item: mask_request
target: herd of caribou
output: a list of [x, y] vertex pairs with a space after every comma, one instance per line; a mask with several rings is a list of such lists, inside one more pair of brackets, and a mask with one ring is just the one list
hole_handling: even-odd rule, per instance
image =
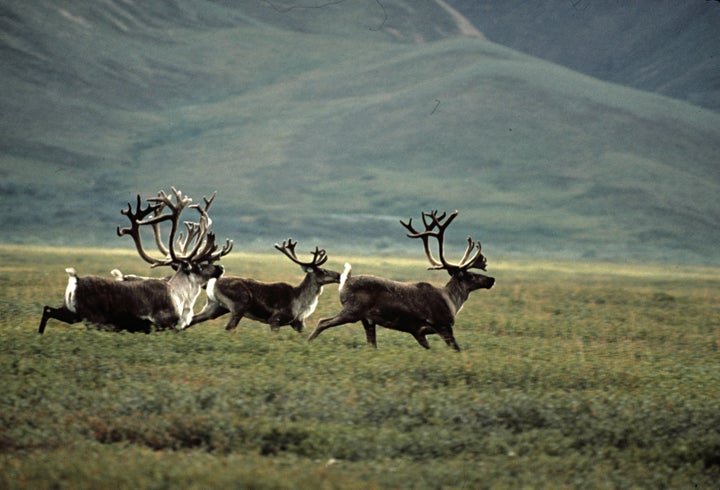
[[[295, 252], [296, 242], [290, 239], [274, 246], [307, 273], [299, 286], [282, 283], [266, 283], [248, 278], [224, 275], [224, 267], [215, 263], [231, 251], [233, 244], [230, 239], [221, 247], [216, 243], [208, 211], [215, 197], [203, 198], [203, 204], [191, 204], [192, 200], [173, 187], [170, 194], [160, 190], [157, 197], [147, 199], [147, 206], [143, 208], [140, 195], [134, 210], [131, 204], [120, 212], [130, 220], [130, 227], [116, 229], [118, 236], [130, 235], [140, 256], [153, 267], [170, 266], [175, 273], [162, 279], [123, 274], [116, 269], [112, 271], [112, 277], [78, 276], [73, 268], [65, 269], [69, 276], [63, 304], [60, 308], [45, 306], [38, 332], [43, 333], [50, 317], [69, 324], [83, 321], [122, 330], [150, 332], [151, 328], [183, 330], [196, 324], [230, 313], [225, 330], [234, 330], [243, 316], [267, 324], [274, 331], [287, 324], [299, 333], [303, 330], [305, 320], [314, 312], [324, 285], [338, 283], [342, 310], [334, 316], [320, 321], [307, 340], [313, 340], [326, 329], [347, 323], [362, 322], [368, 343], [376, 347], [376, 325], [411, 334], [422, 347], [430, 348], [425, 335], [438, 333], [450, 347], [459, 351], [453, 332], [454, 319], [473, 290], [492, 288], [496, 279], [469, 271], [474, 268], [486, 271], [486, 260], [481, 251], [481, 244], [468, 237], [466, 250], [458, 264], [449, 263], [444, 257], [444, 232], [459, 213], [422, 212], [424, 231], [415, 230], [411, 220], [399, 222], [407, 229], [409, 238], [420, 238], [432, 269], [447, 271], [451, 278], [443, 288], [423, 282], [407, 283], [370, 275], [351, 275], [351, 265], [346, 263], [343, 274], [322, 268], [328, 258], [325, 250], [316, 247], [309, 261], [300, 261]], [[146, 251], [142, 243], [142, 230], [151, 230], [161, 258], [155, 257]], [[180, 216], [187, 207], [199, 213], [198, 221], [184, 221], [185, 230], [181, 229]], [[203, 288], [208, 300], [199, 314], [194, 314], [194, 305]], [[431, 252], [431, 242], [437, 242], [438, 260]], [[170, 227], [166, 246], [161, 232]]]

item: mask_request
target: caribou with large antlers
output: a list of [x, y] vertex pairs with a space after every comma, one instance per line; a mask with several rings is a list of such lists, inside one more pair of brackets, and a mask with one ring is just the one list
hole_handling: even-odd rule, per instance
[[[171, 328], [182, 329], [188, 326], [192, 320], [194, 304], [202, 288], [209, 280], [219, 278], [224, 272], [223, 267], [214, 263], [229, 253], [232, 247], [232, 241], [228, 240], [220, 250], [210, 229], [212, 222], [207, 212], [216, 194], [204, 199], [204, 206], [191, 204], [192, 200], [173, 187], [171, 196], [161, 190], [157, 197], [148, 199], [148, 206], [143, 209], [140, 194], [134, 211], [129, 202], [128, 209], [120, 210], [130, 221], [130, 227], [116, 229], [118, 236], [131, 235], [139, 256], [153, 267], [170, 266], [175, 272], [171, 277], [163, 279], [145, 278], [124, 281], [98, 276], [78, 276], [74, 269], [68, 268], [69, 279], [63, 306], [56, 308], [45, 306], [39, 328], [39, 334], [43, 333], [50, 318], [71, 324], [84, 320], [90, 323], [112, 326], [117, 329], [148, 332], [153, 324], [160, 329]], [[152, 229], [155, 243], [163, 258], [154, 257], [144, 249], [140, 233], [144, 229]], [[179, 230], [181, 213], [188, 207], [196, 209], [200, 213], [199, 221], [185, 221], [185, 234]], [[169, 223], [170, 229], [167, 247], [163, 242], [161, 232], [164, 223]]]
[[[494, 278], [468, 271], [473, 268], [486, 270], [486, 259], [482, 253], [480, 241], [474, 242], [469, 236], [467, 249], [458, 264], [449, 263], [444, 257], [444, 232], [459, 212], [455, 211], [446, 217], [446, 212], [439, 216], [436, 211], [421, 213], [426, 229], [420, 233], [413, 227], [411, 218], [407, 223], [399, 221], [409, 231], [408, 237], [422, 239], [427, 258], [434, 270], [446, 270], [451, 277], [445, 287], [437, 287], [424, 282], [414, 283], [399, 282], [384, 278], [367, 275], [351, 276], [351, 266], [347, 263], [341, 278], [339, 290], [343, 310], [333, 317], [321, 320], [308, 339], [313, 340], [326, 329], [348, 323], [361, 322], [365, 330], [367, 342], [376, 348], [376, 325], [409, 333], [425, 348], [430, 348], [425, 335], [433, 333], [439, 334], [448, 345], [459, 351], [453, 332], [455, 318], [472, 291], [479, 289], [491, 289], [495, 282]], [[430, 249], [430, 238], [437, 240], [439, 260], [434, 257]]]
[[316, 307], [324, 285], [340, 282], [340, 273], [320, 267], [328, 260], [326, 250], [316, 247], [311, 260], [304, 262], [298, 259], [295, 250], [297, 242], [289, 239], [281, 245], [275, 244], [275, 248], [284, 254], [292, 261], [300, 266], [306, 274], [300, 285], [294, 286], [284, 283], [266, 283], [247, 278], [232, 276], [225, 276], [216, 280], [210, 280], [206, 288], [207, 302], [204, 308], [192, 320], [191, 325], [216, 318], [229, 312], [231, 314], [225, 330], [232, 331], [244, 316], [269, 325], [273, 331], [277, 331], [281, 325], [289, 325], [298, 332], [303, 331], [305, 319], [313, 313]]

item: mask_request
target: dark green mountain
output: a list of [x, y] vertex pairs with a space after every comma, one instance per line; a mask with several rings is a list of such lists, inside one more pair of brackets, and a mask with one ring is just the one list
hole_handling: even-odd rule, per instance
[[720, 110], [720, 3], [716, 0], [636, 0], [631, 2], [578, 0], [546, 0], [531, 2], [524, 0], [508, 0], [501, 2], [482, 2], [475, 0], [447, 0], [481, 30], [490, 40], [534, 56], [551, 61], [600, 79], [684, 100], [716, 111]]
[[461, 247], [467, 234], [482, 238], [488, 257], [505, 257], [515, 254], [705, 262], [719, 262], [720, 114], [678, 100], [601, 81], [489, 42], [443, 3], [430, 1], [248, 2], [178, 0], [146, 3], [120, 0], [61, 1], [5, 2], [0, 9], [1, 94], [0, 147], [3, 242], [132, 246], [115, 235], [115, 226], [124, 224], [119, 209], [138, 192], [147, 197], [174, 184], [195, 198], [219, 190], [213, 213], [217, 234], [235, 239], [237, 250], [264, 248], [290, 235], [311, 247], [317, 242], [332, 250], [378, 252], [389, 248], [420, 257], [418, 246], [406, 239], [397, 221], [432, 208], [461, 210], [450, 240]]

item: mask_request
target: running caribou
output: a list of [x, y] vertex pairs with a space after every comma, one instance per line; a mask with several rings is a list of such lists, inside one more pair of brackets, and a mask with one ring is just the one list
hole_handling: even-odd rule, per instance
[[[207, 212], [215, 197], [215, 193], [209, 198], [203, 197], [204, 205], [189, 204], [193, 201], [173, 187], [171, 196], [161, 190], [157, 197], [147, 199], [148, 205], [144, 209], [139, 194], [135, 211], [129, 202], [128, 209], [120, 210], [130, 221], [130, 227], [117, 228], [118, 236], [129, 235], [133, 239], [138, 255], [153, 267], [169, 266], [176, 272], [168, 278], [158, 279], [135, 276], [133, 280], [118, 281], [117, 279], [95, 276], [79, 276], [73, 268], [65, 269], [69, 276], [63, 306], [56, 308], [45, 305], [38, 333], [43, 333], [50, 318], [71, 324], [81, 321], [113, 327], [120, 330], [141, 331], [149, 332], [152, 324], [159, 329], [185, 329], [192, 320], [194, 304], [203, 286], [211, 279], [216, 279], [223, 274], [225, 268], [214, 263], [232, 250], [232, 241], [228, 239], [221, 249], [215, 242], [215, 235], [210, 230], [212, 222]], [[141, 238], [141, 230], [152, 230], [156, 246], [163, 257], [159, 258], [153, 256], [144, 249]], [[185, 234], [180, 229], [180, 216], [185, 208], [195, 208], [199, 213], [199, 221], [185, 221]], [[163, 242], [160, 228], [167, 228], [166, 221], [170, 228], [167, 247]]]
[[316, 247], [310, 261], [301, 261], [297, 256], [295, 250], [297, 243], [290, 238], [281, 245], [275, 244], [275, 248], [287, 256], [290, 260], [299, 265], [306, 274], [302, 282], [297, 287], [281, 282], [267, 283], [243, 277], [227, 276], [210, 280], [206, 288], [207, 302], [203, 309], [192, 320], [191, 325], [216, 318], [229, 312], [231, 315], [225, 328], [229, 331], [234, 330], [239, 322], [244, 316], [269, 325], [273, 331], [277, 331], [280, 326], [289, 325], [297, 332], [303, 331], [305, 321], [315, 310], [324, 285], [340, 282], [340, 273], [322, 268], [328, 258], [325, 250]]
[[[437, 210], [421, 214], [426, 229], [420, 233], [413, 227], [411, 218], [407, 223], [399, 221], [408, 231], [408, 237], [421, 239], [432, 270], [446, 270], [450, 276], [449, 282], [443, 287], [437, 287], [425, 282], [407, 283], [369, 275], [351, 276], [351, 265], [346, 263], [339, 287], [339, 295], [343, 308], [337, 315], [320, 321], [308, 340], [313, 340], [326, 329], [348, 323], [361, 322], [365, 330], [367, 342], [376, 348], [376, 325], [409, 333], [425, 348], [430, 348], [425, 335], [435, 333], [439, 334], [448, 345], [459, 351], [453, 332], [454, 319], [473, 290], [493, 288], [495, 278], [471, 272], [473, 268], [486, 270], [486, 257], [482, 254], [480, 241], [475, 242], [469, 237], [466, 251], [457, 265], [447, 261], [444, 252], [444, 233], [459, 212], [455, 211], [446, 217], [446, 212], [439, 216]], [[437, 241], [439, 259], [435, 258], [430, 249], [430, 238]]]

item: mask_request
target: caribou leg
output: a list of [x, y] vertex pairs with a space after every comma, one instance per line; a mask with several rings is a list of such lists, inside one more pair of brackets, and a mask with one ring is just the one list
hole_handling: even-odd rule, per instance
[[367, 319], [362, 319], [362, 323], [365, 330], [366, 335], [367, 343], [371, 345], [375, 348], [377, 348], [376, 335], [376, 327], [375, 323]]
[[205, 321], [214, 319], [229, 312], [230, 311], [218, 303], [208, 302], [204, 307], [198, 314], [194, 315], [190, 323], [186, 328]]
[[420, 331], [412, 333], [412, 334], [416, 341], [423, 347], [430, 350], [430, 346], [427, 340], [424, 332]]
[[304, 327], [304, 321], [299, 320], [295, 320], [290, 323], [290, 325], [296, 332], [300, 333], [303, 331]]
[[456, 351], [461, 351], [454, 337], [452, 327], [448, 326], [446, 327], [435, 327], [435, 331], [438, 333], [448, 346], [452, 347]]
[[51, 318], [56, 319], [65, 323], [73, 324], [83, 319], [78, 316], [78, 315], [65, 307], [55, 308], [46, 305], [43, 310], [43, 314], [39, 325], [38, 332], [39, 334], [43, 334], [46, 328], [47, 321]]
[[341, 311], [341, 312], [334, 316], [329, 318], [320, 320], [315, 330], [311, 334], [308, 338], [308, 341], [311, 341], [317, 337], [321, 333], [325, 330], [329, 328], [349, 323], [353, 323], [359, 320], [355, 315], [352, 315], [345, 311]]

